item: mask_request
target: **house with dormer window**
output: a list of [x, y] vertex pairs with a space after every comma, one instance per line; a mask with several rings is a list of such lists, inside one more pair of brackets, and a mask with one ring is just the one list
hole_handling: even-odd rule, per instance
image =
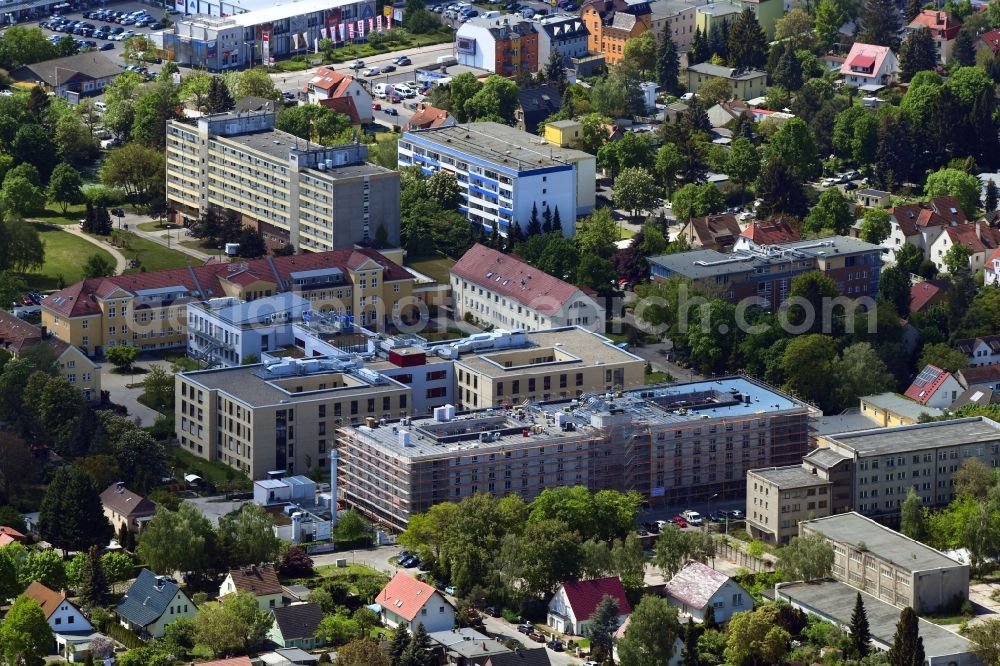
[[180, 617], [193, 617], [197, 610], [196, 606], [179, 587], [173, 578], [156, 574], [152, 571], [144, 568], [114, 610], [122, 625], [137, 633], [154, 638], [162, 638], [167, 625]]

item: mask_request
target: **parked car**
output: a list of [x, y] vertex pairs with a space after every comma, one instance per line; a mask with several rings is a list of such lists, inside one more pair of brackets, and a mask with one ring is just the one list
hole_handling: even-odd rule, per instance
[[562, 641], [558, 639], [553, 638], [552, 640], [548, 641], [547, 646], [554, 651], [559, 652], [564, 651], [564, 645]]
[[162, 23], [155, 21], [148, 25], [149, 29], [155, 31], [159, 30], [163, 30], [165, 27]]
[[386, 107], [383, 111], [386, 115], [393, 116], [399, 116], [398, 112], [395, 108], [391, 107]]
[[359, 59], [351, 62], [350, 68], [356, 70], [361, 69], [365, 67], [365, 62]]
[[703, 524], [703, 520], [700, 514], [693, 510], [685, 510], [681, 515], [688, 524], [696, 526]]
[[679, 528], [684, 528], [688, 526], [687, 521], [680, 515], [676, 515], [672, 518], [672, 522]]
[[108, 41], [108, 42], [103, 43], [99, 48], [99, 50], [104, 51], [113, 50], [115, 47], [113, 42]]
[[444, 590], [446, 594], [451, 595], [453, 596], [456, 592], [456, 588], [453, 586], [446, 586]]
[[529, 634], [529, 638], [537, 642], [545, 643], [546, 639], [546, 635], [538, 631], [534, 631]]
[[492, 606], [487, 606], [484, 610], [485, 613], [491, 617], [500, 617], [500, 612], [496, 607]]
[[382, 105], [378, 102], [373, 102], [372, 105], [372, 110], [377, 111], [382, 110]]
[[851, 191], [857, 189], [859, 187], [857, 183], [853, 182], [849, 182], [844, 185], [844, 190], [847, 191]]
[[372, 67], [365, 69], [362, 73], [363, 76], [368, 77], [376, 76], [381, 73], [381, 69], [378, 67]]
[[398, 66], [407, 66], [413, 63], [410, 58], [406, 56], [399, 56], [392, 60]]
[[525, 635], [529, 635], [535, 632], [534, 625], [526, 622], [518, 625], [517, 630], [521, 633]]

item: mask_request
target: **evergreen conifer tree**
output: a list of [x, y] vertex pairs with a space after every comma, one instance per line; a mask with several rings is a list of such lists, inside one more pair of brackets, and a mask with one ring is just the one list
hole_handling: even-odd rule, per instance
[[542, 230], [538, 215], [537, 203], [533, 203], [532, 210], [528, 225], [527, 224], [526, 236], [529, 237], [539, 234]]
[[852, 651], [854, 656], [859, 659], [863, 659], [870, 651], [870, 629], [866, 611], [862, 597], [859, 591], [856, 597], [856, 602], [852, 613], [850, 625], [850, 635]]
[[558, 206], [556, 206], [553, 213], [552, 222], [552, 232], [557, 232], [562, 236], [562, 225], [559, 211]]
[[888, 653], [888, 663], [892, 666], [923, 666], [925, 659], [924, 649], [922, 639], [919, 635], [918, 617], [911, 607], [906, 607], [901, 612], [894, 636], [892, 645]]
[[408, 630], [406, 624], [400, 623], [393, 634], [390, 645], [389, 653], [391, 666], [400, 666], [403, 656], [410, 644], [411, 638]]
[[673, 40], [669, 26], [664, 29], [658, 44], [656, 62], [656, 71], [657, 83], [663, 91], [675, 96], [679, 89], [679, 58], [676, 46]]
[[984, 207], [987, 213], [992, 213], [997, 209], [998, 203], [998, 188], [995, 182], [991, 179], [989, 179], [986, 184], [986, 189], [984, 199]]
[[701, 666], [700, 656], [698, 649], [698, 631], [691, 617], [689, 617], [684, 633], [683, 666]]
[[708, 50], [707, 38], [702, 32], [700, 28], [696, 26], [691, 45], [687, 54], [689, 65], [694, 64], [698, 64], [707, 61], [711, 56]]
[[743, 10], [730, 30], [729, 35], [729, 61], [732, 66], [739, 69], [762, 69], [767, 61], [768, 46], [765, 34], [752, 10], [748, 9]]
[[857, 41], [868, 44], [887, 46], [894, 50], [898, 50], [899, 46], [898, 34], [900, 26], [899, 18], [900, 16], [894, 0], [866, 0], [862, 11], [861, 22], [861, 29]]
[[97, 547], [92, 545], [88, 551], [80, 571], [80, 584], [79, 595], [85, 604], [92, 607], [99, 607], [107, 600], [110, 589], [100, 558], [100, 554]]
[[973, 37], [968, 30], [963, 29], [959, 31], [954, 44], [952, 54], [952, 59], [960, 65], [964, 67], [976, 66], [976, 54]]
[[209, 113], [222, 113], [233, 109], [235, 105], [234, 101], [224, 81], [218, 76], [213, 76], [210, 82], [209, 89], [206, 99], [206, 111]]
[[543, 221], [541, 231], [546, 234], [552, 232], [552, 214], [550, 209], [547, 204], [542, 215]]

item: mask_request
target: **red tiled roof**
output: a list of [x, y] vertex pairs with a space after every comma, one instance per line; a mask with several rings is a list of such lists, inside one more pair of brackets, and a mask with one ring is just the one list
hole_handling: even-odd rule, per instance
[[618, 602], [618, 615], [627, 615], [632, 612], [622, 584], [618, 577], [608, 577], [606, 578], [583, 581], [564, 582], [562, 586], [574, 615], [579, 620], [590, 618], [605, 595], [610, 596]]
[[922, 202], [897, 206], [888, 210], [906, 237], [920, 235], [920, 229], [941, 226], [963, 225], [968, 222], [956, 199], [950, 196], [939, 196], [931, 199], [927, 202]]
[[871, 68], [877, 59], [873, 56], [865, 55], [859, 55], [852, 59], [850, 64], [852, 67]]
[[[174, 286], [183, 288], [186, 297], [201, 300], [225, 295], [220, 282], [232, 274], [248, 272], [269, 281], [291, 282], [291, 273], [326, 268], [356, 268], [369, 259], [383, 266], [383, 281], [396, 281], [411, 278], [410, 273], [372, 248], [349, 248], [315, 253], [306, 253], [282, 257], [266, 257], [235, 264], [214, 262], [189, 268], [130, 274], [84, 280], [53, 294], [43, 302], [43, 308], [62, 316], [75, 317], [101, 313], [97, 300], [120, 288], [132, 294], [139, 290], [160, 289]], [[279, 292], [289, 290], [285, 285], [276, 285]]]
[[[962, 24], [960, 20], [951, 13], [947, 12], [930, 9], [925, 9], [910, 22], [908, 27], [913, 28], [925, 27], [929, 29], [933, 38], [937, 40], [941, 39], [950, 40], [955, 38]], [[938, 37], [937, 31], [944, 31], [943, 37]]]
[[911, 385], [907, 389], [904, 395], [920, 404], [925, 405], [930, 401], [937, 390], [952, 374], [932, 365], [927, 365], [921, 372]]
[[409, 621], [413, 620], [427, 602], [436, 592], [434, 588], [404, 571], [399, 571], [378, 595], [375, 600], [376, 603]]
[[740, 234], [758, 245], [769, 245], [793, 242], [801, 240], [800, 234], [785, 220], [776, 218], [765, 220], [755, 221]]
[[59, 606], [67, 597], [66, 591], [58, 592], [52, 590], [38, 581], [33, 581], [23, 593], [24, 596], [38, 602], [41, 607], [46, 618], [48, 618], [57, 610]]
[[946, 232], [954, 244], [960, 244], [970, 248], [973, 252], [977, 253], [1000, 247], [1000, 231], [980, 222], [975, 222], [947, 228]]
[[349, 117], [352, 125], [357, 125], [361, 123], [360, 117], [353, 97], [345, 95], [319, 100], [319, 106], [332, 109], [337, 112]]
[[986, 261], [987, 266], [991, 264], [996, 261], [1000, 261], [1000, 247], [991, 254], [989, 256]]
[[996, 54], [1000, 49], [1000, 30], [991, 30], [980, 35], [979, 39], [982, 41], [983, 45], [991, 49]]
[[993, 384], [1000, 381], [1000, 365], [984, 365], [978, 366], [967, 367], [959, 371], [960, 378], [966, 387], [970, 387], [982, 384]]
[[910, 292], [910, 312], [919, 312], [933, 299], [941, 293], [944, 289], [933, 283], [928, 281], [925, 281], [912, 285]]
[[[872, 78], [878, 75], [884, 61], [891, 51], [888, 47], [855, 42], [852, 46], [851, 50], [840, 70], [841, 75], [851, 75]], [[857, 72], [851, 69], [855, 67], [869, 69], [870, 73]]]
[[231, 570], [228, 575], [232, 577], [233, 583], [238, 591], [251, 593], [255, 596], [262, 596], [282, 593], [282, 586], [273, 567], [269, 565], [259, 566], [254, 565], [243, 568]]
[[449, 118], [449, 112], [430, 105], [421, 103], [404, 128], [404, 130], [417, 129], [427, 129], [437, 127]]
[[41, 341], [42, 337], [42, 332], [40, 328], [23, 320], [4, 310], [0, 310], [0, 348], [8, 349], [18, 352], [22, 349], [29, 347]]
[[353, 77], [335, 71], [331, 68], [325, 67], [321, 67], [316, 73], [312, 79], [310, 79], [309, 84], [315, 87], [329, 92], [330, 97], [342, 96], [353, 81]]
[[516, 256], [507, 255], [477, 243], [452, 267], [451, 272], [455, 275], [491, 291], [521, 303], [535, 310], [548, 314], [557, 313], [567, 301], [581, 290], [575, 286], [534, 268]]
[[12, 528], [5, 526], [0, 526], [0, 548], [15, 542], [19, 542], [24, 539], [24, 535]]

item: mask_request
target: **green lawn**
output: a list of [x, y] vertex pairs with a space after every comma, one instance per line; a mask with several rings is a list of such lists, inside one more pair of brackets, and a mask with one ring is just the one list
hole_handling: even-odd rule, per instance
[[245, 478], [240, 472], [220, 462], [205, 460], [177, 447], [172, 447], [169, 451], [169, 464], [175, 468], [175, 476], [180, 479], [187, 474], [193, 473], [199, 475], [205, 480], [215, 484], [229, 480]]
[[45, 260], [41, 271], [23, 275], [30, 288], [40, 290], [54, 290], [60, 288], [60, 275], [63, 287], [84, 279], [83, 266], [86, 259], [95, 254], [100, 254], [114, 265], [114, 259], [110, 253], [82, 239], [72, 235], [58, 228], [41, 225], [35, 225], [45, 246]]
[[64, 216], [60, 207], [53, 204], [49, 204], [44, 211], [34, 217], [40, 221], [50, 224], [57, 224], [61, 225], [78, 224], [85, 216], [86, 206], [82, 204], [68, 206], [66, 214]]
[[644, 383], [647, 385], [659, 384], [673, 381], [674, 378], [668, 373], [655, 371], [644, 375]]
[[334, 64], [353, 60], [359, 58], [363, 58], [411, 48], [452, 42], [455, 34], [449, 29], [445, 28], [436, 32], [417, 35], [408, 35], [399, 41], [385, 44], [377, 48], [368, 43], [351, 45], [334, 49], [331, 57], [326, 64]]
[[157, 221], [152, 221], [140, 223], [137, 226], [139, 230], [148, 232], [159, 231], [170, 229], [176, 229], [180, 228], [178, 224], [168, 223], [162, 220]]
[[406, 265], [421, 273], [425, 274], [443, 284], [448, 284], [450, 281], [450, 269], [456, 262], [449, 258], [442, 255], [430, 257], [423, 257], [407, 260]]
[[154, 242], [128, 232], [117, 232], [127, 239], [127, 248], [122, 249], [123, 254], [129, 259], [138, 259], [141, 268], [130, 272], [137, 272], [142, 269], [149, 272], [185, 267], [191, 265], [197, 265], [201, 263], [195, 258], [181, 252], [167, 248]]

